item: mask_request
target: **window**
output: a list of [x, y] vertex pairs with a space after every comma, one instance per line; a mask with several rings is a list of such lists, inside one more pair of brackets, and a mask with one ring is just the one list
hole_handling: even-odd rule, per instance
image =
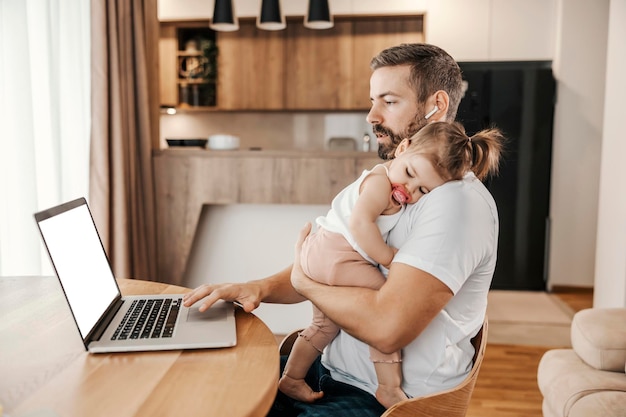
[[52, 270], [42, 245], [32, 213], [80, 196], [87, 196], [89, 181], [90, 97], [90, 17], [89, 2], [81, 0], [54, 1], [48, 0], [1, 0], [0, 8], [0, 275], [30, 275], [51, 274]]

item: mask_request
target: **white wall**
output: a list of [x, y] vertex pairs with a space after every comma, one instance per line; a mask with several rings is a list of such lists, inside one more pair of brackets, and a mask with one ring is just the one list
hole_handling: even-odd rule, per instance
[[589, 287], [593, 286], [595, 258], [597, 209], [604, 100], [604, 88], [606, 68], [606, 44], [609, 0], [596, 1], [591, 8], [587, 0], [561, 0], [559, 5], [560, 23], [554, 63], [554, 70], [557, 81], [557, 101], [555, 111], [551, 189], [551, 232], [548, 288], [560, 285]]
[[594, 307], [626, 307], [626, 188], [624, 184], [624, 159], [626, 155], [626, 140], [624, 140], [624, 99], [626, 95], [626, 42], [626, 0], [610, 0], [610, 9], [606, 80], [606, 94], [604, 104], [604, 118], [602, 144], [598, 220], [594, 297]]
[[553, 59], [556, 34], [557, 0], [428, 0], [425, 16], [425, 36], [426, 42], [440, 46], [453, 56], [458, 61], [503, 61], [526, 60], [549, 60]]
[[[315, 218], [328, 212], [330, 205], [269, 205], [237, 204], [235, 205], [208, 205], [203, 207], [184, 277], [184, 285], [193, 288], [205, 283], [242, 282], [263, 278], [279, 271], [293, 263], [293, 249], [298, 233], [307, 221], [314, 222]], [[255, 312], [275, 334], [284, 334], [298, 328], [306, 327], [312, 318], [310, 301], [294, 305], [281, 305], [263, 304]]]

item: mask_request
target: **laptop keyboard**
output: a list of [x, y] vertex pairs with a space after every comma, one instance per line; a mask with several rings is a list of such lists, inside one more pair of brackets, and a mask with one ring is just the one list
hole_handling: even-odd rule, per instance
[[143, 299], [139, 300], [134, 300], [118, 327], [111, 338], [111, 340], [141, 339], [150, 338], [172, 337], [178, 314], [182, 302], [182, 298], [147, 300]]

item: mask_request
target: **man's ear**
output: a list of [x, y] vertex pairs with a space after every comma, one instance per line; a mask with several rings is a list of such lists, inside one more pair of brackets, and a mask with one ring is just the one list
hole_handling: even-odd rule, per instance
[[394, 157], [396, 157], [400, 155], [406, 151], [410, 145], [410, 139], [406, 138], [404, 138], [396, 148], [394, 153]]
[[[431, 97], [427, 102], [426, 108], [437, 106], [438, 110], [428, 119], [429, 122], [438, 121], [446, 121], [446, 117], [449, 105], [449, 97], [448, 93], [443, 90], [437, 90]], [[432, 105], [429, 104], [432, 103]]]

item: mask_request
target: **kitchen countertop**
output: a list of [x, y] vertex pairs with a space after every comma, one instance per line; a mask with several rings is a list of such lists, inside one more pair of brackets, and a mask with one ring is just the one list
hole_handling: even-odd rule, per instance
[[357, 158], [377, 158], [377, 152], [347, 151], [308, 150], [299, 150], [295, 149], [289, 150], [251, 150], [247, 149], [237, 150], [210, 150], [197, 147], [179, 147], [177, 148], [169, 148], [153, 150], [153, 156], [165, 155], [169, 156], [186, 157], [233, 157], [299, 157], [328, 158], [344, 158], [348, 157]]

